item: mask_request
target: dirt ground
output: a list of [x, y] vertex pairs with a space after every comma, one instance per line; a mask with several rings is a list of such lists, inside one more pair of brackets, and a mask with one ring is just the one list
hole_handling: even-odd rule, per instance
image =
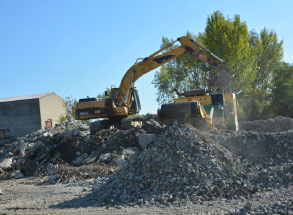
[[[91, 198], [91, 189], [87, 186], [75, 184], [40, 185], [41, 178], [31, 177], [32, 178], [14, 179], [0, 181], [0, 186], [4, 194], [0, 196], [0, 214], [58, 214], [240, 214], [239, 211], [250, 202], [252, 207], [277, 205], [292, 199], [293, 187], [283, 188], [276, 190], [272, 190], [255, 194], [247, 199], [243, 198], [235, 200], [219, 200], [204, 202], [200, 202], [197, 204], [188, 203], [187, 205], [178, 207], [174, 206], [164, 207], [150, 206], [118, 207], [120, 208], [106, 207], [101, 207], [95, 206], [95, 200]], [[262, 212], [261, 214], [266, 214]]]

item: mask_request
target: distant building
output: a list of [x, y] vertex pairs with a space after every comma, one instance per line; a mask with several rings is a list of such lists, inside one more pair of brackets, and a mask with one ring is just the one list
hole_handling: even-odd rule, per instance
[[54, 93], [46, 93], [35, 95], [23, 96], [4, 98], [0, 98], [0, 144], [25, 135], [43, 128], [46, 126], [49, 127], [53, 127], [57, 123], [60, 116], [62, 115], [66, 115], [67, 111], [67, 106], [65, 101], [60, 97]]

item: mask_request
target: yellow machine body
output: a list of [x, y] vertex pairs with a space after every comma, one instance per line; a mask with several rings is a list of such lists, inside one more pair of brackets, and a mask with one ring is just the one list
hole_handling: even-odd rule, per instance
[[[158, 112], [161, 119], [165, 121], [172, 120], [180, 120], [193, 125], [193, 126], [203, 130], [210, 129], [208, 130], [213, 130], [216, 128], [229, 129], [234, 130], [238, 130], [237, 103], [235, 93], [213, 94], [206, 93], [207, 90], [201, 89], [199, 90], [186, 91], [182, 94], [178, 93], [181, 97], [174, 99], [174, 103], [164, 104]], [[198, 91], [200, 95], [195, 95], [191, 96], [192, 93], [198, 93]]]
[[[189, 53], [196, 59], [198, 59], [206, 63], [215, 68], [218, 72], [217, 76], [210, 81], [210, 86], [222, 88], [228, 86], [231, 82], [231, 77], [226, 67], [225, 62], [210, 51], [192, 39], [183, 36], [174, 41], [174, 44], [177, 40], [181, 45], [165, 52], [173, 43], [169, 44], [147, 57], [137, 60], [135, 64], [125, 73], [121, 81], [119, 88], [112, 88], [110, 96], [101, 101], [100, 101], [95, 98], [88, 98], [80, 99], [75, 108], [75, 118], [79, 120], [83, 120], [101, 118], [106, 118], [116, 123], [129, 115], [137, 114], [140, 109], [140, 104], [138, 95], [134, 88], [135, 81], [145, 74], [169, 62], [174, 59], [187, 53]], [[199, 108], [201, 113], [204, 115], [205, 110], [203, 108]]]

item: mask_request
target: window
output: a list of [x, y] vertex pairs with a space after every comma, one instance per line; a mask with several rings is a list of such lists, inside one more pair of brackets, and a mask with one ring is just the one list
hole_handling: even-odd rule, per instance
[[10, 138], [10, 130], [8, 129], [3, 129], [5, 130], [0, 130], [0, 139], [6, 139]]

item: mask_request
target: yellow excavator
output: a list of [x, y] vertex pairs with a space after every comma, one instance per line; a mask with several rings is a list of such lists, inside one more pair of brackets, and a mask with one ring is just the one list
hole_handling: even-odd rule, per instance
[[[80, 99], [75, 108], [76, 120], [84, 120], [102, 118], [108, 119], [98, 122], [95, 130], [98, 130], [102, 128], [108, 128], [113, 125], [120, 126], [123, 122], [127, 121], [127, 116], [137, 114], [140, 110], [140, 103], [137, 91], [134, 86], [135, 81], [139, 79], [143, 75], [176, 58], [183, 55], [188, 52], [194, 57], [212, 66], [217, 69], [218, 73], [214, 79], [210, 82], [210, 87], [214, 87], [223, 88], [227, 86], [231, 83], [231, 77], [225, 65], [224, 61], [203, 46], [188, 37], [184, 36], [169, 44], [147, 57], [142, 59], [140, 57], [136, 62], [125, 74], [121, 81], [119, 88], [111, 88], [110, 96], [105, 91], [105, 99], [101, 100], [97, 100], [96, 98], [88, 98]], [[205, 118], [205, 123], [208, 123], [211, 129], [213, 125], [212, 120], [207, 120], [210, 115], [202, 108], [200, 102], [194, 101], [192, 107], [189, 111], [191, 115], [185, 114], [184, 118], [193, 117], [193, 121], [197, 118]], [[171, 112], [177, 111], [173, 109], [182, 108], [181, 105], [167, 104], [161, 107], [159, 114], [163, 120], [173, 119]], [[172, 46], [175, 42], [179, 42], [181, 45], [169, 51], [165, 52], [163, 51]], [[187, 107], [188, 99], [184, 101], [181, 99], [179, 103], [185, 103]], [[194, 102], [197, 102], [197, 108], [194, 107]], [[178, 112], [181, 112], [187, 108], [182, 109]], [[195, 118], [195, 108], [197, 112]], [[194, 95], [195, 98], [198, 95]], [[178, 117], [182, 117], [179, 114]]]

